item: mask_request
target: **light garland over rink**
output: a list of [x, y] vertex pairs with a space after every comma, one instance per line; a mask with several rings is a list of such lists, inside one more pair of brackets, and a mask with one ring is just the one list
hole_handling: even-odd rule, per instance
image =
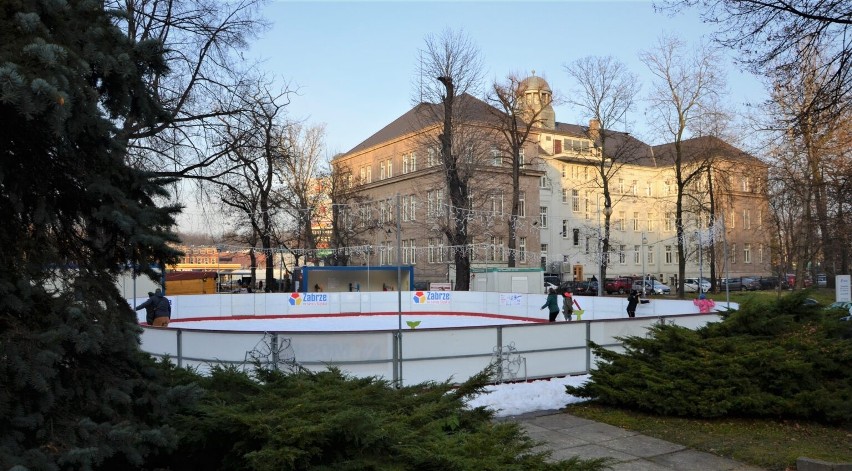
[[[517, 259], [536, 260], [553, 253], [538, 251], [510, 249], [504, 245], [482, 242], [463, 245], [401, 246], [402, 253], [412, 253], [415, 260], [431, 254], [440, 254], [435, 261], [421, 262], [443, 264], [453, 260], [456, 251], [469, 252], [472, 261], [503, 263], [512, 255]], [[516, 233], [540, 230], [537, 217], [519, 217], [513, 219], [511, 213], [455, 207], [451, 204], [434, 202], [432, 207], [421, 208], [427, 212], [427, 221], [444, 221], [462, 214], [468, 222], [478, 222], [487, 227], [493, 226], [497, 221], [504, 221], [508, 226], [513, 224]], [[332, 254], [346, 254], [352, 256], [366, 256], [379, 253], [392, 254], [396, 249], [396, 245], [369, 244], [329, 248], [312, 249], [276, 247], [266, 248], [230, 244], [214, 243], [219, 251], [236, 253], [249, 252], [264, 255], [287, 254], [315, 259]], [[350, 230], [369, 221], [377, 228], [394, 223], [394, 198], [363, 203], [334, 203], [330, 205], [344, 208], [340, 217], [344, 222], [344, 227]], [[684, 230], [684, 238], [700, 232], [702, 241], [722, 240], [724, 236], [724, 225], [720, 223], [700, 231]], [[641, 250], [609, 250], [609, 257], [630, 257], [638, 252], [642, 256]], [[576, 247], [571, 250], [572, 255], [599, 258], [600, 254], [596, 251], [587, 251]], [[656, 240], [652, 244], [676, 243], [677, 235]], [[620, 240], [610, 236], [610, 248], [617, 246]], [[384, 212], [378, 207], [380, 203], [387, 203]], [[596, 230], [589, 225], [589, 234], [597, 234]], [[313, 209], [301, 209], [300, 213], [316, 211]], [[200, 245], [186, 245], [191, 248]], [[411, 219], [406, 222], [418, 220]]]

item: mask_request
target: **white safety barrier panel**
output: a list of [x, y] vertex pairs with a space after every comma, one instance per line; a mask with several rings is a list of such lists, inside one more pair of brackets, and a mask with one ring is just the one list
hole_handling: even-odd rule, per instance
[[[348, 314], [462, 314], [509, 316], [525, 320], [547, 320], [548, 313], [542, 309], [546, 295], [486, 292], [444, 292], [408, 291], [404, 292], [316, 293], [270, 293], [172, 296], [172, 321], [168, 328], [144, 327], [141, 348], [156, 357], [166, 357], [179, 365], [206, 372], [215, 364], [252, 368], [256, 363], [268, 368], [303, 368], [317, 372], [333, 365], [356, 377], [377, 376], [407, 385], [430, 381], [450, 381], [460, 383], [492, 364], [497, 366], [495, 381], [511, 381], [587, 373], [595, 367], [596, 358], [588, 345], [589, 340], [614, 351], [623, 351], [620, 338], [645, 335], [651, 325], [663, 323], [694, 329], [719, 320], [719, 314], [700, 314], [692, 301], [655, 300], [639, 306], [636, 318], [626, 318], [626, 298], [610, 297], [576, 297], [584, 312], [580, 320], [538, 323], [428, 329], [411, 329], [353, 332], [324, 332], [282, 331], [274, 332], [183, 329], [181, 319], [248, 319], [260, 317], [317, 316]], [[128, 301], [135, 305], [142, 304], [144, 297]], [[139, 312], [140, 321], [144, 320], [145, 312]]]

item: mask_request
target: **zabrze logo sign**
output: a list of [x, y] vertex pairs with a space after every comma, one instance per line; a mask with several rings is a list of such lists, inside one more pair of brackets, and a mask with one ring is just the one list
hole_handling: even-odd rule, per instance
[[291, 293], [290, 297], [288, 301], [291, 306], [312, 305], [324, 305], [328, 303], [328, 294], [322, 293]]
[[416, 291], [413, 296], [413, 302], [416, 304], [449, 304], [451, 299], [451, 292], [431, 291], [424, 292], [422, 291]]

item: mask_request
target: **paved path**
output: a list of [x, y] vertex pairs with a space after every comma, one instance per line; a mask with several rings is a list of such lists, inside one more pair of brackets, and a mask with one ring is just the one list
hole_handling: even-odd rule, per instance
[[544, 447], [553, 451], [552, 455], [553, 459], [566, 459], [576, 456], [584, 459], [610, 457], [616, 460], [611, 470], [619, 471], [762, 471], [756, 467], [711, 454], [690, 449], [683, 446], [613, 426], [555, 411], [544, 411], [499, 419], [519, 422], [531, 438], [545, 443]]

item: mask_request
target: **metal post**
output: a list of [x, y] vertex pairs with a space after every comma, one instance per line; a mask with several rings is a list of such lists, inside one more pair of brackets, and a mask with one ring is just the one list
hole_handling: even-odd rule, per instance
[[402, 323], [401, 319], [402, 313], [401, 268], [401, 198], [399, 192], [396, 195], [396, 218], [397, 240], [397, 253], [396, 257], [397, 267], [397, 283], [398, 305], [398, 337], [399, 359], [398, 366], [399, 372], [398, 377], [399, 381], [398, 386], [402, 386]]
[[642, 237], [641, 244], [642, 242], [641, 248], [642, 247], [640, 256], [642, 260], [643, 271], [642, 288], [642, 293], [643, 297], [646, 296], [646, 251], [645, 246], [647, 242], [646, 233], [642, 231]]

